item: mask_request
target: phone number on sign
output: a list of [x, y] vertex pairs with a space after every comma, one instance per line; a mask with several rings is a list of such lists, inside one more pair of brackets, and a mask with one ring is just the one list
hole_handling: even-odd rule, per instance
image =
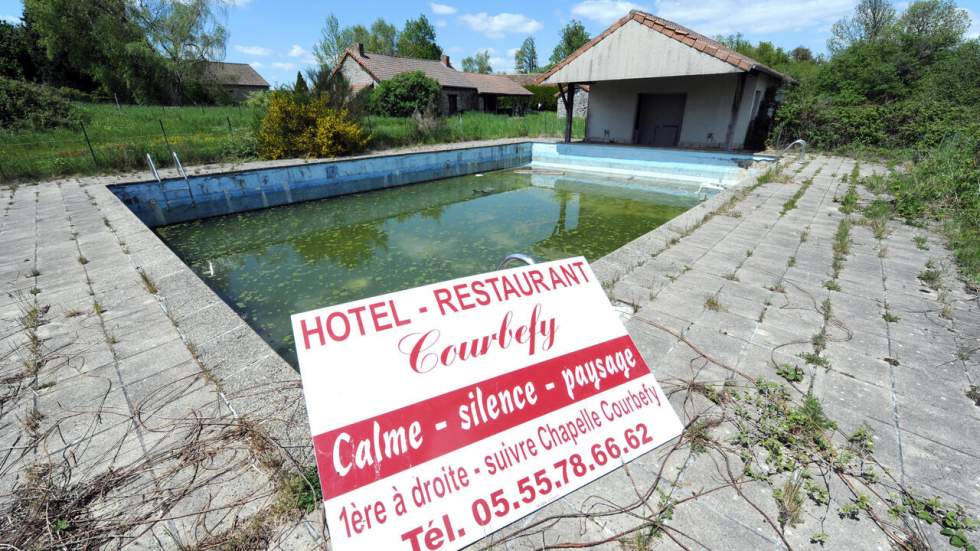
[[[580, 453], [574, 453], [554, 463], [550, 469], [541, 469], [517, 481], [513, 500], [508, 495], [508, 491], [502, 488], [475, 499], [471, 505], [472, 516], [478, 526], [486, 526], [496, 517], [505, 517], [524, 506], [533, 504], [539, 497], [545, 497], [555, 490], [604, 466], [611, 461], [619, 460], [631, 452], [654, 443], [646, 425], [641, 423], [625, 430], [620, 444], [614, 436], [592, 446], [590, 451], [591, 458], [584, 458]], [[452, 541], [457, 534], [462, 535], [465, 531], [454, 532], [448, 516], [443, 517], [443, 526], [433, 526], [427, 530], [420, 526], [403, 533], [401, 539], [411, 544], [413, 551], [439, 549], [447, 540]]]

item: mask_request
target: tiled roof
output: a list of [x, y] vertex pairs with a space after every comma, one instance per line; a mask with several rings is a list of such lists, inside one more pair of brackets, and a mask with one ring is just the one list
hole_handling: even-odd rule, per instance
[[538, 84], [538, 79], [541, 75], [541, 73], [537, 73], [521, 74], [509, 74], [503, 75], [517, 83], [521, 85], [521, 86], [536, 85]]
[[390, 56], [366, 52], [362, 56], [349, 49], [344, 55], [351, 57], [363, 67], [378, 81], [383, 81], [405, 72], [421, 71], [444, 87], [477, 88], [464, 74], [452, 68], [448, 67], [438, 60], [431, 60]]
[[489, 94], [519, 96], [531, 96], [533, 94], [506, 76], [501, 75], [470, 73], [463, 73], [474, 85], [480, 94]]
[[215, 82], [222, 85], [269, 87], [269, 83], [254, 70], [250, 65], [242, 63], [231, 63], [207, 61], [204, 66], [204, 72], [206, 76]]
[[567, 57], [547, 72], [540, 76], [538, 80], [542, 82], [582, 54], [631, 20], [635, 21], [653, 30], [706, 54], [728, 63], [744, 71], [758, 70], [787, 81], [792, 81], [792, 79], [751, 58], [743, 55], [712, 39], [708, 38], [681, 25], [639, 10], [632, 10], [631, 12], [613, 24], [599, 35]]

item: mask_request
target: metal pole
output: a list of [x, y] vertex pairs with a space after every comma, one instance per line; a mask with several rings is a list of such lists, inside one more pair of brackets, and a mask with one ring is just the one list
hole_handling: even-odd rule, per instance
[[159, 119], [159, 121], [160, 127], [168, 149], [172, 154], [173, 150], [169, 142], [169, 140], [163, 124], [162, 119]]
[[81, 128], [92, 157], [94, 166], [98, 166], [97, 159], [95, 154], [94, 149], [90, 141], [89, 137], [85, 128], [84, 123], [80, 123]]

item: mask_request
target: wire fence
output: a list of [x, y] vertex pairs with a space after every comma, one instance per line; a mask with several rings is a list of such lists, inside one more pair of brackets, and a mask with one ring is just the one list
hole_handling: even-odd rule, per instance
[[0, 135], [0, 181], [9, 182], [61, 176], [147, 168], [145, 155], [150, 154], [159, 167], [172, 166], [175, 151], [184, 163], [199, 163], [255, 157], [254, 127], [252, 113], [228, 108], [174, 108], [116, 107], [103, 104], [87, 116], [88, 121], [75, 126], [38, 131], [6, 132]]

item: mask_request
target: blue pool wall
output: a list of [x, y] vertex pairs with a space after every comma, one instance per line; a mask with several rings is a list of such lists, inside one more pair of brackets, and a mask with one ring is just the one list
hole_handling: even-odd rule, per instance
[[522, 142], [500, 145], [463, 148], [440, 151], [376, 156], [220, 173], [199, 176], [114, 185], [109, 187], [149, 228], [258, 209], [470, 174], [526, 166], [547, 169], [582, 171], [697, 185], [706, 184], [727, 187], [744, 177], [748, 166], [755, 161], [773, 160], [768, 157], [722, 152], [708, 152], [599, 144], [580, 144]]
[[210, 175], [115, 185], [109, 187], [147, 226], [154, 227], [210, 217], [427, 181], [528, 165], [531, 161], [531, 142], [456, 149], [443, 151], [379, 156], [214, 174]]
[[532, 148], [532, 168], [571, 170], [621, 176], [653, 179], [697, 185], [707, 183], [723, 187], [728, 187], [738, 182], [746, 174], [742, 168], [763, 161], [773, 161], [774, 157], [718, 151], [699, 151], [602, 144], [533, 143]]

